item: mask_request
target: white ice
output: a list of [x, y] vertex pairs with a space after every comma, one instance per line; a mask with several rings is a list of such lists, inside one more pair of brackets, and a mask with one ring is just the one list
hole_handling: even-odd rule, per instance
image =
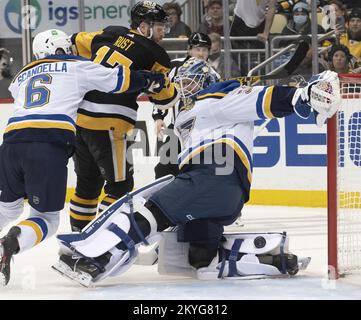
[[[241, 231], [287, 231], [290, 236], [290, 250], [299, 256], [311, 256], [312, 260], [307, 270], [292, 278], [252, 280], [232, 280], [202, 281], [186, 278], [159, 275], [155, 266], [134, 266], [128, 272], [121, 276], [105, 280], [94, 288], [84, 288], [62, 277], [49, 267], [57, 260], [57, 244], [55, 238], [51, 238], [29, 251], [15, 257], [10, 281], [7, 287], [0, 288], [0, 299], [124, 299], [128, 300], [139, 299], [170, 299], [174, 300], [215, 299], [235, 299], [239, 300], [252, 299], [361, 299], [361, 276], [355, 276], [335, 281], [327, 281], [327, 268], [326, 209], [320, 209], [260, 206], [247, 206], [243, 213], [243, 221], [245, 225]], [[68, 212], [66, 207], [62, 212], [59, 232], [65, 232], [69, 231]]]

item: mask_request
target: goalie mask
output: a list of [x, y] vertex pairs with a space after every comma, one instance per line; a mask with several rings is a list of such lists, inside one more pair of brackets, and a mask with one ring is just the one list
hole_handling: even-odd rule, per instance
[[72, 54], [72, 45], [68, 35], [62, 31], [55, 29], [51, 29], [40, 33], [36, 35], [33, 41], [33, 53], [36, 59], [42, 59], [49, 55], [60, 54]]
[[199, 59], [194, 58], [190, 58], [180, 67], [179, 67], [177, 75], [174, 78], [174, 82], [178, 85], [181, 97], [184, 99], [189, 98], [193, 98], [201, 91], [210, 85], [217, 82], [217, 77], [212, 71], [211, 67], [206, 61]]

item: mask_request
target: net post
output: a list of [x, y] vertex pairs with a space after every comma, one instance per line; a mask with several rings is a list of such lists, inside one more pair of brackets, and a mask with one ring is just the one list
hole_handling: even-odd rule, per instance
[[328, 120], [327, 127], [327, 201], [328, 223], [328, 275], [331, 280], [339, 278], [338, 272], [337, 255], [337, 209], [338, 203], [337, 199], [338, 195], [337, 190], [337, 123], [337, 113], [332, 118]]

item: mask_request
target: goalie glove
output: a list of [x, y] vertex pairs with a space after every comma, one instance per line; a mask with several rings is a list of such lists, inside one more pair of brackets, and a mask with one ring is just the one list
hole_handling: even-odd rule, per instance
[[154, 94], [158, 93], [164, 88], [165, 84], [165, 76], [163, 73], [157, 72], [153, 72], [142, 70], [143, 71], [138, 71], [143, 77], [146, 83], [144, 88], [143, 88], [142, 92], [144, 92], [147, 94]]
[[340, 84], [337, 73], [328, 70], [312, 77], [307, 86], [296, 90], [292, 102], [296, 114], [303, 118], [308, 118], [312, 108], [315, 114], [316, 124], [320, 127], [324, 124], [327, 119], [332, 117], [338, 110], [341, 104]]

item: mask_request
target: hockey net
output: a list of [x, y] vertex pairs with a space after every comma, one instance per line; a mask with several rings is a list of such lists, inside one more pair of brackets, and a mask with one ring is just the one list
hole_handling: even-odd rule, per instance
[[329, 273], [331, 278], [361, 272], [361, 75], [351, 74], [346, 75], [339, 75], [342, 100], [342, 105], [340, 110], [328, 123], [327, 133], [328, 155], [328, 243]]

